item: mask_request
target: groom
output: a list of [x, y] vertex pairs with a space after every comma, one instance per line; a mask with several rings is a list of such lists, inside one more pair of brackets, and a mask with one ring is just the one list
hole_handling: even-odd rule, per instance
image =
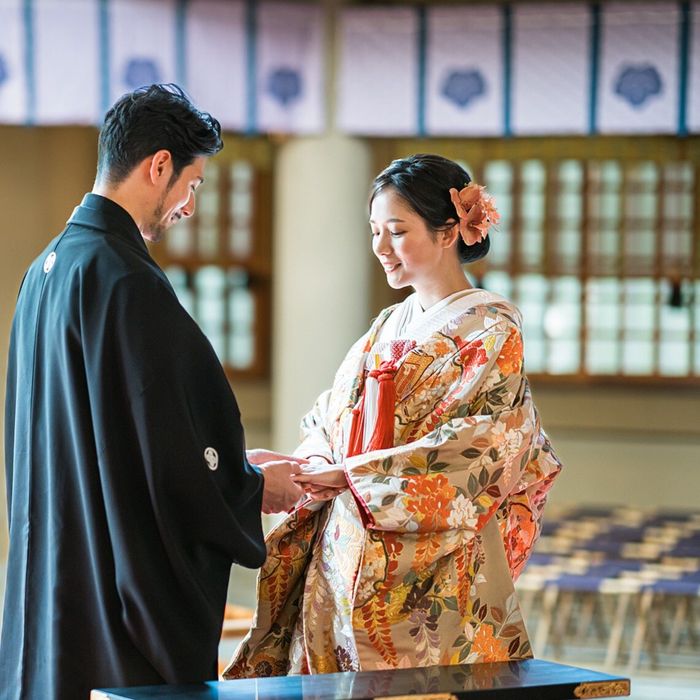
[[93, 189], [73, 212], [62, 234], [54, 238], [29, 268], [20, 289], [12, 331], [6, 393], [6, 460], [10, 545], [0, 653], [0, 696], [2, 700], [87, 698], [91, 688], [193, 682], [216, 678], [217, 654], [231, 563], [256, 568], [266, 559], [260, 513], [288, 510], [303, 494], [290, 478], [301, 468], [292, 459], [275, 459], [258, 468], [247, 461], [238, 406], [213, 348], [178, 301], [166, 277], [150, 256], [143, 239], [157, 242], [178, 219], [192, 215], [207, 159], [222, 148], [219, 122], [194, 107], [180, 89], [171, 85], [154, 85], [123, 96], [107, 114], [99, 138], [97, 177]]

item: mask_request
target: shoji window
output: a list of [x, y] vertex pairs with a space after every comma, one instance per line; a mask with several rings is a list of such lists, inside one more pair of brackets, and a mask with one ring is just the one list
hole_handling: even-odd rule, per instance
[[271, 279], [271, 240], [270, 223], [271, 179], [268, 160], [256, 153], [246, 154], [245, 149], [233, 145], [234, 156], [227, 158], [228, 149], [208, 164], [205, 171], [205, 182], [197, 191], [195, 215], [189, 219], [183, 220], [169, 230], [163, 242], [153, 247], [153, 253], [171, 281], [181, 302], [206, 334], [230, 377], [263, 377], [269, 374]]

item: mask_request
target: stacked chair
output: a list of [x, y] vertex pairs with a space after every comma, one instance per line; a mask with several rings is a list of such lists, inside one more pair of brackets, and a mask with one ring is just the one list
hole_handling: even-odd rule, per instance
[[604, 650], [604, 666], [611, 667], [626, 663], [628, 672], [632, 672], [644, 661], [654, 668], [659, 666], [662, 655], [673, 655], [674, 662], [687, 661], [693, 669], [700, 666], [698, 614], [700, 595], [700, 513], [611, 507], [554, 507], [547, 510], [541, 536], [526, 568], [516, 584], [537, 655], [563, 657], [572, 650], [593, 645]]

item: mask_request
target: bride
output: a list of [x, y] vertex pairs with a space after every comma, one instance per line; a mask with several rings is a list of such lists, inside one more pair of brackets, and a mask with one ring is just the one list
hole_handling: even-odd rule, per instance
[[[392, 162], [374, 181], [370, 197], [371, 244], [392, 288], [411, 287], [416, 291], [402, 303], [383, 310], [348, 353], [337, 372], [332, 388], [322, 394], [302, 423], [303, 440], [293, 455], [305, 464], [297, 479], [308, 495], [267, 537], [267, 559], [258, 578], [258, 603], [253, 627], [224, 674], [225, 678], [348, 671], [523, 659], [533, 655], [513, 585], [538, 536], [546, 495], [561, 467], [542, 428], [524, 371], [520, 312], [509, 300], [488, 291], [471, 287], [461, 265], [482, 258], [489, 250], [489, 227], [499, 219], [493, 200], [458, 164], [439, 156], [421, 154]], [[280, 456], [261, 450], [250, 453], [251, 461], [262, 463]]]

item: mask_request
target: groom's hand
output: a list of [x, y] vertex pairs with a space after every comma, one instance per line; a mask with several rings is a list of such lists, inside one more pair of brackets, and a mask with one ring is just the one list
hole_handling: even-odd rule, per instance
[[300, 473], [301, 469], [299, 463], [284, 460], [269, 461], [259, 466], [264, 478], [264, 483], [262, 505], [262, 512], [266, 514], [290, 511], [304, 495], [304, 489], [292, 481], [292, 475]]

